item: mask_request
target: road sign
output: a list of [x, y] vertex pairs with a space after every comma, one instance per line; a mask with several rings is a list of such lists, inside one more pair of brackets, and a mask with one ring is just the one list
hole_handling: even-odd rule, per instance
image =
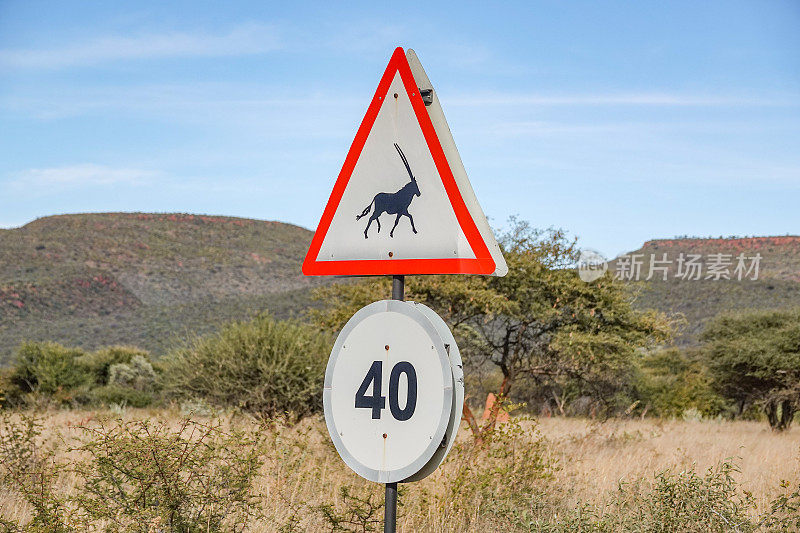
[[[454, 402], [454, 378], [448, 351], [458, 353], [452, 335], [443, 336], [442, 324], [431, 319], [434, 312], [419, 304], [394, 300], [386, 300], [373, 303], [361, 309], [349, 320], [336, 340], [326, 371], [323, 396], [326, 424], [338, 453], [350, 468], [368, 480], [385, 483], [421, 478], [433, 471], [443, 459], [458, 429], [463, 393], [463, 373], [459, 370]], [[453, 414], [454, 406], [459, 409], [459, 414]]]
[[434, 471], [443, 461], [455, 442], [460, 424], [465, 396], [463, 365], [459, 350], [452, 332], [443, 319], [431, 309], [421, 303], [413, 302], [408, 302], [425, 315], [434, 326], [444, 342], [450, 363], [453, 379], [453, 388], [452, 407], [450, 417], [445, 435], [444, 445], [439, 447], [425, 466], [417, 473], [404, 480], [407, 482], [418, 481], [426, 477]]
[[506, 274], [507, 266], [471, 187], [437, 97], [414, 52], [397, 48], [392, 56], [346, 158], [303, 264], [303, 272], [308, 275], [453, 274]]

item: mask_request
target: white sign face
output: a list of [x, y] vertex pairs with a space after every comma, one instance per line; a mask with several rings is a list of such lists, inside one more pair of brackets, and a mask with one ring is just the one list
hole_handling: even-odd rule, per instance
[[[353, 142], [302, 266], [306, 275], [455, 274], [504, 274], [507, 270], [498, 246], [474, 195], [437, 100], [431, 89], [424, 89], [430, 112], [420, 91], [420, 80], [416, 79], [403, 48], [398, 48], [393, 55]], [[408, 51], [419, 74], [429, 84], [413, 51]]]
[[[382, 104], [340, 201], [318, 255], [318, 261], [367, 259], [388, 259], [391, 251], [393, 260], [412, 259], [433, 259], [459, 257], [472, 259], [476, 257], [459, 224], [401, 78], [397, 71], [389, 87], [387, 99]], [[403, 158], [408, 164], [409, 172]]]
[[326, 424], [337, 451], [348, 466], [361, 476], [372, 481], [386, 483], [401, 481], [419, 472], [431, 459], [444, 442], [453, 407], [453, 377], [444, 341], [430, 319], [412, 303], [392, 300], [385, 300], [365, 306], [348, 321], [337, 339], [327, 366], [323, 396]]

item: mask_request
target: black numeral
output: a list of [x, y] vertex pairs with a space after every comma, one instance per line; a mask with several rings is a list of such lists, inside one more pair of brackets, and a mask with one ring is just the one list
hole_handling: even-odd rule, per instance
[[[417, 400], [417, 377], [413, 365], [406, 361], [396, 363], [392, 370], [389, 379], [389, 403], [392, 416], [399, 421], [405, 421], [411, 418], [415, 411]], [[355, 395], [355, 407], [372, 409], [372, 419], [380, 419], [382, 410], [385, 409], [386, 398], [381, 395], [382, 385], [382, 361], [374, 361]], [[407, 382], [407, 396], [404, 408], [400, 408], [398, 394], [400, 375], [405, 373]], [[365, 394], [372, 383], [372, 395], [368, 396]]]
[[[390, 410], [394, 418], [400, 421], [408, 420], [414, 414], [417, 398], [417, 381], [415, 369], [409, 362], [399, 362], [393, 368], [390, 375], [389, 386], [389, 400]], [[404, 408], [400, 409], [398, 401], [398, 388], [400, 375], [405, 373], [407, 378], [407, 400]]]
[[[386, 398], [381, 396], [382, 382], [382, 361], [374, 361], [366, 375], [357, 392], [355, 398], [355, 408], [372, 408], [372, 419], [379, 419], [381, 414], [381, 410], [385, 408]], [[366, 396], [366, 392], [371, 381], [373, 384], [372, 396]]]

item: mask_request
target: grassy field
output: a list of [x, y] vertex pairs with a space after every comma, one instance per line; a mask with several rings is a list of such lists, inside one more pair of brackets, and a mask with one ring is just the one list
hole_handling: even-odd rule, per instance
[[722, 422], [708, 421], [610, 420], [603, 423], [593, 423], [579, 419], [550, 418], [539, 420], [539, 430], [546, 439], [553, 444], [554, 453], [563, 468], [557, 474], [557, 478], [562, 484], [574, 487], [577, 499], [593, 499], [597, 495], [617, 488], [620, 481], [632, 481], [665, 469], [692, 469], [703, 471], [730, 457], [742, 471], [737, 477], [740, 488], [752, 493], [759, 508], [764, 511], [775, 495], [781, 480], [800, 480], [800, 429], [794, 428], [784, 433], [774, 433], [764, 422], [744, 421]]
[[[584, 531], [589, 530], [710, 531], [700, 517], [704, 505], [713, 513], [728, 508], [720, 502], [720, 491], [725, 492], [725, 501], [741, 501], [741, 513], [756, 524], [775, 499], [795, 489], [800, 481], [800, 431], [797, 427], [778, 435], [759, 422], [614, 421], [600, 422], [577, 419], [550, 418], [538, 420], [517, 420], [504, 427], [496, 441], [481, 449], [475, 449], [465, 429], [445, 464], [426, 480], [400, 487], [399, 531]], [[253, 481], [253, 494], [262, 508], [249, 519], [245, 531], [361, 531], [379, 529], [382, 516], [383, 487], [362, 480], [344, 466], [329, 442], [323, 420], [316, 416], [291, 426], [273, 422], [265, 426], [243, 416], [222, 416], [222, 430], [239, 429], [250, 435], [259, 435], [258, 451], [263, 461]], [[65, 451], [82, 440], [109, 413], [81, 411], [55, 411], [44, 414], [44, 438], [59, 445], [58, 460], [67, 467], [58, 477], [55, 490], [63, 494], [79, 491], [81, 477], [68, 468], [84, 459], [85, 452]], [[0, 494], [0, 517], [25, 524], [32, 509], [7, 487]], [[124, 420], [147, 418], [177, 433], [183, 422], [179, 411], [126, 411]], [[696, 527], [691, 516], [684, 526], [670, 526], [668, 514], [693, 501], [701, 507], [687, 510], [698, 515]], [[706, 470], [716, 468], [729, 457], [738, 468], [727, 482], [724, 474], [706, 480]], [[719, 531], [752, 530], [723, 521]], [[141, 531], [159, 531], [157, 520]], [[781, 488], [781, 480], [790, 481], [789, 488]], [[665, 499], [664, 489], [676, 491]], [[201, 424], [209, 419], [198, 417]]]

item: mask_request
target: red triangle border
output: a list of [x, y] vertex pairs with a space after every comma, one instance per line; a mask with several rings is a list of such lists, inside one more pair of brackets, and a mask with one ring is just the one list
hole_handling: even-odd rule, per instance
[[[423, 274], [493, 274], [496, 265], [471, 215], [464, 202], [424, 104], [402, 47], [398, 47], [394, 51], [352, 144], [335, 184], [302, 266], [304, 275], [380, 275]], [[458, 221], [475, 255], [475, 259], [452, 258], [430, 259], [393, 259], [317, 261], [318, 254], [339, 204], [396, 72], [399, 72], [419, 124]]]

